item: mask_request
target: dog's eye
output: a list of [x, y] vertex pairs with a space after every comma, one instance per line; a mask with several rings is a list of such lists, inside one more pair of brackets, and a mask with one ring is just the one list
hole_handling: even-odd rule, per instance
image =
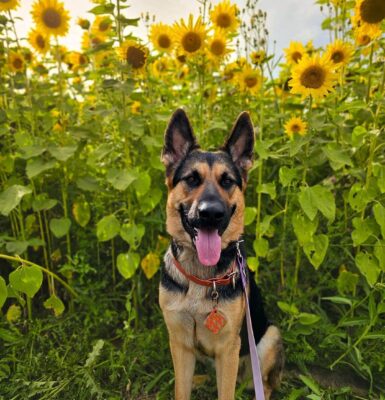
[[223, 175], [220, 181], [220, 185], [225, 189], [230, 189], [234, 182], [229, 176], [225, 175]]
[[201, 183], [201, 179], [198, 173], [194, 173], [184, 178], [185, 181], [189, 186], [194, 188], [199, 186]]

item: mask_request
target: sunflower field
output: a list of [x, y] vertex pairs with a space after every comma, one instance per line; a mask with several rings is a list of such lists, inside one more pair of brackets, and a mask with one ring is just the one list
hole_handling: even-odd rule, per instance
[[[255, 272], [270, 318], [281, 328], [285, 344], [286, 364], [284, 379], [273, 399], [385, 399], [385, 37], [385, 0], [316, 0], [325, 18], [320, 28], [328, 32], [330, 43], [321, 49], [311, 43], [291, 42], [282, 55], [272, 53], [266, 24], [267, 14], [258, 8], [258, 0], [248, 0], [242, 9], [229, 0], [213, 3], [200, 0], [200, 16], [189, 15], [169, 26], [146, 14], [132, 18], [128, 0], [92, 0], [89, 13], [77, 21], [83, 32], [78, 50], [64, 48], [60, 41], [68, 33], [71, 16], [63, 0], [30, 0], [33, 23], [27, 37], [20, 37], [15, 26], [16, 10], [24, 0], [0, 0], [0, 399], [169, 399], [173, 397], [173, 372], [166, 329], [158, 305], [159, 268], [170, 239], [165, 229], [165, 201], [164, 168], [160, 160], [164, 130], [173, 110], [181, 106], [187, 111], [202, 148], [211, 149], [221, 146], [239, 112], [249, 110], [256, 129], [255, 159], [246, 193], [245, 234], [249, 267]], [[193, 399], [216, 399], [215, 374], [208, 366], [198, 365]], [[147, 37], [134, 37], [132, 28], [140, 23], [147, 28]], [[237, 387], [236, 400], [252, 397], [243, 384]]]

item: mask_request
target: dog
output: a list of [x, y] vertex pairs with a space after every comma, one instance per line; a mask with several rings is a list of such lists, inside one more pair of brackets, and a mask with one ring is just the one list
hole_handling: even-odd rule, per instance
[[[166, 131], [161, 158], [166, 170], [166, 184], [168, 189], [166, 229], [173, 239], [165, 255], [159, 289], [159, 302], [168, 331], [171, 352], [175, 375], [175, 400], [190, 400], [196, 358], [209, 357], [215, 360], [218, 400], [233, 400], [238, 374], [240, 379], [251, 379], [247, 337], [244, 327], [245, 299], [240, 275], [235, 260], [239, 251], [245, 260], [245, 249], [242, 241], [244, 213], [244, 196], [248, 172], [253, 163], [254, 129], [248, 112], [240, 113], [226, 142], [217, 152], [202, 151], [197, 142], [187, 115], [181, 108], [173, 113]], [[280, 331], [269, 322], [265, 313], [260, 292], [251, 273], [247, 271], [247, 291], [249, 298], [253, 328], [261, 369], [265, 398], [269, 399], [273, 390], [280, 383], [284, 362], [284, 354]]]

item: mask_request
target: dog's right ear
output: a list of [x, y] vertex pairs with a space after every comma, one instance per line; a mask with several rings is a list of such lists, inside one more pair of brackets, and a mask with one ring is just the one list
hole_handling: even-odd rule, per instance
[[171, 168], [184, 158], [190, 151], [199, 147], [194, 136], [188, 117], [183, 109], [177, 109], [173, 114], [166, 130], [165, 135], [164, 146], [162, 151], [161, 160], [168, 170]]

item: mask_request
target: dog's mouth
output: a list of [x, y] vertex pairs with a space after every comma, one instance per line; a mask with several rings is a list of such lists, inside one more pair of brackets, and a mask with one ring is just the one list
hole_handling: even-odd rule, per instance
[[[195, 218], [191, 220], [188, 217], [188, 212], [181, 204], [179, 211], [181, 216], [181, 220], [184, 228], [191, 238], [192, 242], [196, 249], [199, 261], [202, 265], [209, 266], [215, 266], [219, 261], [221, 254], [221, 246], [222, 242], [221, 237], [228, 225], [228, 220], [226, 224], [219, 227], [212, 227], [202, 226], [200, 220]], [[231, 209], [231, 217], [234, 213], [236, 206]]]

